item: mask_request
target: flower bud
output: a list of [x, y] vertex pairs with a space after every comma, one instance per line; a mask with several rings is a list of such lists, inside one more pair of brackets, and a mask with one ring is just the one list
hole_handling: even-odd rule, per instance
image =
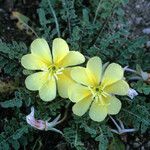
[[132, 99], [136, 96], [138, 95], [137, 91], [131, 88], [128, 90], [128, 96]]

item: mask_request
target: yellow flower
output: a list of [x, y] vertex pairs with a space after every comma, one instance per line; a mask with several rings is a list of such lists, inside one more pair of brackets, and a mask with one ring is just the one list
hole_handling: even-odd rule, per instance
[[76, 67], [72, 69], [71, 74], [72, 78], [77, 82], [76, 84], [72, 84], [69, 91], [69, 98], [71, 101], [77, 103], [72, 107], [73, 111], [75, 115], [81, 116], [87, 112], [90, 107], [89, 114], [90, 118], [95, 121], [99, 122], [104, 120], [108, 113], [112, 115], [116, 114], [120, 111], [121, 107], [121, 103], [119, 99], [114, 96], [115, 94], [118, 95], [127, 95], [129, 88], [128, 84], [123, 79], [123, 72], [124, 74], [123, 68], [119, 65], [115, 63], [111, 63], [106, 69], [107, 70], [103, 71], [101, 59], [98, 57], [92, 57], [87, 63], [87, 64], [86, 68], [82, 67]]
[[52, 55], [49, 46], [45, 39], [39, 38], [38, 38], [31, 43], [31, 54], [24, 55], [21, 60], [21, 63], [24, 67], [25, 68], [29, 70], [37, 70], [38, 72], [28, 76], [25, 81], [25, 84], [28, 89], [34, 91], [39, 90], [39, 95], [41, 99], [45, 101], [49, 101], [53, 100], [56, 96], [56, 87], [58, 87], [58, 92], [61, 97], [66, 98], [68, 97], [68, 85], [72, 85], [73, 81], [70, 76], [71, 67], [69, 66], [72, 66], [83, 63], [85, 60], [84, 56], [80, 53], [75, 51], [69, 51], [69, 48], [67, 44], [63, 39], [59, 38], [57, 38], [53, 40], [52, 49]]

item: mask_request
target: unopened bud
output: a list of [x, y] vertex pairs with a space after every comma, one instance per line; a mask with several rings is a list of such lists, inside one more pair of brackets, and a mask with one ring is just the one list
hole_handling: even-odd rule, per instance
[[137, 91], [131, 88], [128, 90], [128, 96], [132, 99], [136, 96], [138, 95]]

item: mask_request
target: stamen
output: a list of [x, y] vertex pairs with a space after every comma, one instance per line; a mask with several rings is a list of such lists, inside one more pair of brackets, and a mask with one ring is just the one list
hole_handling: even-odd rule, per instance
[[88, 86], [88, 87], [90, 90], [92, 94], [93, 99], [97, 102], [99, 102], [99, 104], [104, 105], [106, 105], [106, 103], [102, 97], [101, 96], [107, 97], [110, 95], [108, 93], [104, 91], [104, 87], [102, 86], [94, 87]]
[[62, 72], [58, 72], [57, 74], [60, 75], [58, 74], [62, 74]]
[[49, 70], [49, 75], [48, 79], [50, 80], [53, 75], [56, 79], [57, 81], [58, 79], [57, 75], [64, 73], [62, 71], [65, 69], [63, 68], [59, 68], [53, 64], [50, 66], [49, 65], [48, 72]]
[[51, 80], [51, 76], [52, 78], [51, 74], [51, 72], [48, 76], [48, 80]]
[[56, 74], [54, 74], [54, 76], [56, 79], [57, 81], [58, 79], [58, 78]]
[[95, 102], [98, 103], [99, 99], [98, 97], [95, 97]]
[[48, 67], [45, 67], [44, 64], [41, 68], [42, 71], [48, 71], [49, 70]]
[[102, 94], [105, 98], [106, 97], [110, 95], [104, 91], [103, 90]]

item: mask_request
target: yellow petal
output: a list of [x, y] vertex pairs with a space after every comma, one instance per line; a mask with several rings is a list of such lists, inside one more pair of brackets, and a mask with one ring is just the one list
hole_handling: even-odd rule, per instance
[[35, 40], [31, 43], [31, 53], [37, 56], [43, 60], [43, 62], [48, 63], [52, 63], [52, 58], [49, 46], [46, 40], [41, 38], [39, 38]]
[[100, 58], [98, 57], [92, 57], [87, 63], [87, 71], [90, 77], [94, 83], [95, 85], [99, 85], [101, 77], [102, 71], [102, 63]]
[[69, 52], [69, 48], [68, 45], [65, 40], [64, 40], [60, 38], [56, 38], [53, 40], [52, 49], [53, 56], [54, 62], [55, 64], [59, 63], [59, 61], [63, 59]]
[[70, 68], [66, 68], [63, 72], [62, 74], [58, 75], [57, 85], [58, 87], [58, 92], [60, 96], [64, 98], [68, 98], [68, 87], [69, 89], [71, 85], [75, 83], [74, 82], [71, 77], [70, 74]]
[[71, 76], [75, 81], [84, 85], [91, 86], [93, 86], [93, 82], [91, 80], [88, 76], [86, 69], [87, 68], [81, 67], [74, 67], [73, 69], [72, 67]]
[[120, 80], [108, 86], [106, 86], [104, 90], [108, 93], [112, 94], [123, 95], [127, 95], [129, 88], [129, 86], [127, 82], [123, 80]]
[[70, 51], [60, 62], [60, 64], [59, 62], [60, 66], [66, 67], [71, 66], [77, 65], [83, 63], [85, 61], [85, 57], [79, 52], [74, 51]]
[[68, 92], [69, 98], [72, 102], [76, 102], [76, 103], [85, 98], [86, 97], [90, 96], [91, 94], [91, 93], [88, 88], [79, 84], [73, 83], [75, 84], [71, 84], [73, 85], [69, 87], [69, 91]]
[[77, 116], [81, 116], [85, 114], [89, 108], [92, 101], [92, 97], [90, 96], [91, 97], [87, 97], [78, 102], [74, 105], [72, 109], [74, 114], [79, 115]]
[[107, 107], [106, 106], [108, 105], [101, 105], [101, 103], [94, 101], [91, 106], [89, 113], [90, 118], [95, 121], [100, 122], [104, 120], [107, 115]]
[[52, 79], [47, 80], [47, 82], [43, 85], [39, 91], [40, 98], [44, 101], [53, 101], [51, 100], [55, 99], [56, 95], [56, 83], [54, 77], [50, 78]]
[[48, 79], [48, 72], [39, 72], [35, 73], [31, 75], [28, 76], [25, 81], [25, 84], [28, 89], [34, 91], [39, 90], [45, 83]]
[[111, 63], [106, 69], [102, 80], [102, 85], [107, 86], [116, 82], [122, 79], [123, 77], [123, 69], [120, 65], [115, 63]]
[[111, 96], [105, 96], [101, 95], [100, 97], [99, 95], [99, 102], [101, 105], [105, 105], [106, 106], [110, 104], [110, 98], [109, 97]]
[[30, 54], [26, 54], [28, 55], [24, 55], [21, 59], [21, 63], [24, 68], [31, 70], [42, 70], [48, 68], [49, 64], [48, 64], [44, 62], [38, 57], [36, 55]]
[[108, 110], [108, 114], [114, 115], [119, 113], [119, 112], [121, 108], [121, 104], [120, 100], [115, 97], [116, 96], [111, 96], [110, 99], [110, 103], [107, 108]]

